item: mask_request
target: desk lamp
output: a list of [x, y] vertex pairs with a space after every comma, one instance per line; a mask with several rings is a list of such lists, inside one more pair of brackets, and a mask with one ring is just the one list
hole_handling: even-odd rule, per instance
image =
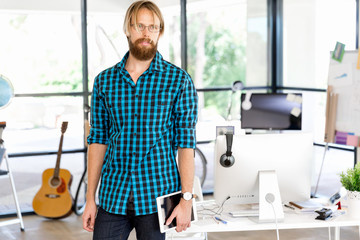
[[232, 106], [233, 94], [234, 96], [235, 92], [240, 91], [244, 89], [244, 83], [243, 85], [242, 81], [238, 80], [236, 81], [234, 81], [232, 85], [232, 95], [231, 93], [230, 100], [228, 106], [227, 116], [227, 120], [231, 120], [231, 113]]

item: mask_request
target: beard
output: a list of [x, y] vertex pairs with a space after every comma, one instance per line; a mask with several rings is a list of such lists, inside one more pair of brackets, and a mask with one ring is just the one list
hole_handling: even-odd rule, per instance
[[[157, 51], [157, 43], [155, 44], [153, 40], [146, 38], [142, 38], [138, 39], [133, 43], [128, 37], [129, 49], [130, 53], [137, 59], [141, 61], [146, 61], [152, 59], [155, 55]], [[151, 45], [148, 47], [144, 46], [140, 46], [141, 43], [145, 41]]]

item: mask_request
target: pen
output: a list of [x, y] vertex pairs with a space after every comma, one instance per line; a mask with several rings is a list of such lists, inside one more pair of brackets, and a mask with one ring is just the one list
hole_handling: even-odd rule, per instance
[[226, 221], [221, 219], [221, 218], [215, 216], [215, 219], [223, 223], [223, 224], [227, 224], [227, 222]]
[[295, 210], [295, 208], [289, 205], [285, 204], [284, 205], [284, 206], [293, 210]]

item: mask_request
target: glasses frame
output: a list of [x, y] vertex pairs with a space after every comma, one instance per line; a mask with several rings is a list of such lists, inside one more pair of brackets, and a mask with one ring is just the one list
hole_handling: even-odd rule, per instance
[[[135, 28], [135, 30], [142, 32], [147, 28], [148, 31], [152, 33], [157, 33], [161, 31], [162, 27], [157, 25], [152, 24], [150, 25], [145, 25], [141, 23], [138, 23], [136, 27], [135, 24], [130, 24], [130, 26]], [[152, 25], [153, 27], [157, 26], [159, 27], [157, 31], [155, 28], [152, 31], [150, 28]], [[143, 29], [140, 29], [138, 26], [140, 25], [144, 26], [143, 27]]]

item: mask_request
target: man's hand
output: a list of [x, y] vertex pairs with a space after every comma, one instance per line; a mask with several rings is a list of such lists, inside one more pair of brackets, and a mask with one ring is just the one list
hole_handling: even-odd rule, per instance
[[83, 221], [83, 229], [87, 230], [85, 231], [93, 232], [94, 228], [95, 219], [97, 211], [97, 207], [95, 202], [93, 201], [87, 202], [86, 203], [86, 204], [84, 212], [82, 217]]
[[172, 222], [175, 217], [176, 219], [176, 231], [179, 232], [185, 231], [187, 228], [191, 226], [191, 218], [192, 204], [192, 200], [187, 201], [183, 199], [181, 199], [179, 204], [177, 205], [168, 219], [165, 224], [168, 225]]

